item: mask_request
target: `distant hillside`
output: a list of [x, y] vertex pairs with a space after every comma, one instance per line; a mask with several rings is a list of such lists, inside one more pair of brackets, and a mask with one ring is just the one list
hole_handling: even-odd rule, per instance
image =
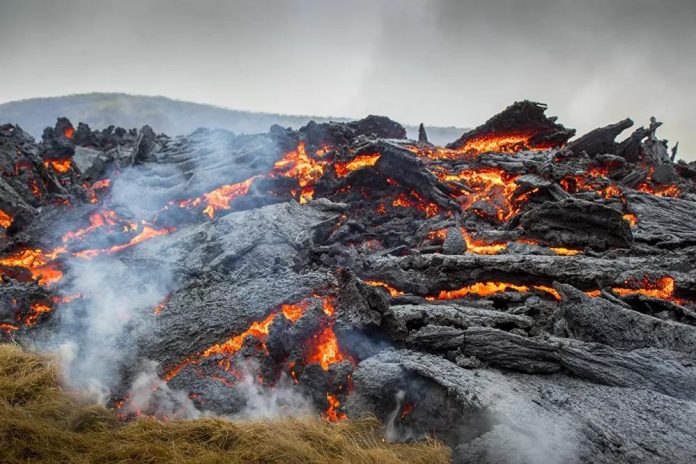
[[[288, 115], [234, 110], [210, 105], [175, 100], [163, 97], [141, 96], [112, 93], [93, 93], [56, 97], [27, 99], [0, 104], [0, 123], [14, 122], [36, 137], [40, 137], [45, 127], [54, 125], [57, 117], [66, 116], [75, 124], [82, 122], [89, 124], [92, 128], [99, 129], [112, 125], [128, 128], [138, 128], [146, 124], [150, 125], [156, 132], [163, 132], [170, 135], [187, 134], [200, 127], [228, 129], [236, 133], [258, 133], [267, 132], [271, 125], [276, 124], [286, 127], [298, 128], [313, 119], [318, 122], [337, 121], [348, 121], [348, 118]], [[451, 127], [425, 127], [431, 142], [438, 144], [446, 144], [458, 138], [466, 129]], [[417, 138], [417, 126], [405, 126], [410, 138]]]

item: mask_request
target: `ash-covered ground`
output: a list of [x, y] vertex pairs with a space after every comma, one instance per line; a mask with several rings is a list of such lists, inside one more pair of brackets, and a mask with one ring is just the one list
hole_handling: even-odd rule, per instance
[[148, 127], [129, 131], [112, 127], [99, 131], [61, 119], [36, 142], [15, 125], [0, 125], [0, 246], [0, 331], [2, 337], [62, 355], [69, 385], [92, 392], [124, 417], [193, 418], [210, 415], [240, 418], [318, 413], [332, 421], [374, 413], [385, 422], [387, 440], [412, 440], [431, 435], [451, 445], [455, 462], [527, 463], [584, 462], [692, 462], [696, 461], [696, 163], [676, 162], [677, 150], [658, 138], [656, 120], [632, 131], [629, 118], [573, 139], [575, 132], [545, 115], [545, 105], [526, 101], [514, 104], [444, 148], [429, 144], [424, 130], [417, 141], [407, 139], [402, 125], [375, 115], [353, 123], [311, 123], [297, 130], [273, 126], [267, 134], [247, 135], [201, 129], [185, 137], [158, 136]]

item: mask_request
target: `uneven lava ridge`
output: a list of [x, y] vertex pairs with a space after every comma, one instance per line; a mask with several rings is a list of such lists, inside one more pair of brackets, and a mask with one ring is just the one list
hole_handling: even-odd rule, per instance
[[[544, 104], [519, 101], [444, 148], [409, 140], [400, 124], [375, 115], [352, 123], [309, 124], [296, 131], [274, 126], [266, 135], [242, 135], [204, 128], [181, 138], [155, 134], [151, 128], [96, 130], [61, 119], [36, 142], [16, 125], [0, 125], [0, 245], [0, 336], [46, 347], [71, 338], [78, 358], [95, 357], [94, 322], [107, 297], [80, 269], [110, 265], [110, 279], [131, 289], [109, 300], [108, 308], [123, 304], [107, 342], [130, 355], [112, 361], [107, 401], [123, 416], [187, 417], [179, 403], [190, 402], [197, 410], [232, 416], [248, 409], [250, 388], [269, 394], [278, 389], [296, 391], [329, 421], [373, 413], [387, 423], [387, 439], [406, 440], [432, 435], [451, 445], [455, 462], [694, 462], [696, 458], [696, 270], [696, 164], [681, 161], [656, 134], [659, 121], [620, 137], [634, 123], [627, 119], [571, 140], [576, 133], [547, 116]], [[134, 399], [145, 360], [154, 361], [157, 381], [147, 402]], [[158, 291], [147, 293], [140, 285], [155, 282]]]

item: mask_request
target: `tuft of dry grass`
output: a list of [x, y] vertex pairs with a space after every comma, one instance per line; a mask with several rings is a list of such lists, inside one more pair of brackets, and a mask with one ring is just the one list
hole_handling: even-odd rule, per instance
[[111, 410], [91, 404], [60, 387], [56, 363], [50, 358], [28, 352], [15, 345], [3, 344], [0, 349], [0, 461], [7, 464], [33, 462], [58, 463], [281, 463], [285, 464], [326, 463], [445, 463], [450, 461], [450, 450], [441, 443], [430, 441], [408, 444], [387, 444], [382, 441], [382, 425], [375, 419], [348, 420], [337, 423], [330, 423], [314, 417], [285, 419], [273, 421], [227, 421], [219, 419], [162, 422], [146, 419], [125, 422], [119, 421]]

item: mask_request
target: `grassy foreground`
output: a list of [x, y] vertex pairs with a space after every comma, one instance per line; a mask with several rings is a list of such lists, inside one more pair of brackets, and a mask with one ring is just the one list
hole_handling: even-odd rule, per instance
[[112, 411], [83, 401], [60, 387], [56, 365], [50, 358], [25, 351], [14, 345], [0, 345], [0, 462], [9, 464], [23, 462], [70, 463], [116, 462], [121, 463], [315, 463], [449, 463], [449, 449], [434, 441], [411, 444], [386, 444], [382, 442], [381, 425], [376, 419], [354, 420], [332, 423], [314, 418], [291, 419], [263, 422], [232, 422], [215, 419], [161, 422], [151, 420], [119, 421]]

